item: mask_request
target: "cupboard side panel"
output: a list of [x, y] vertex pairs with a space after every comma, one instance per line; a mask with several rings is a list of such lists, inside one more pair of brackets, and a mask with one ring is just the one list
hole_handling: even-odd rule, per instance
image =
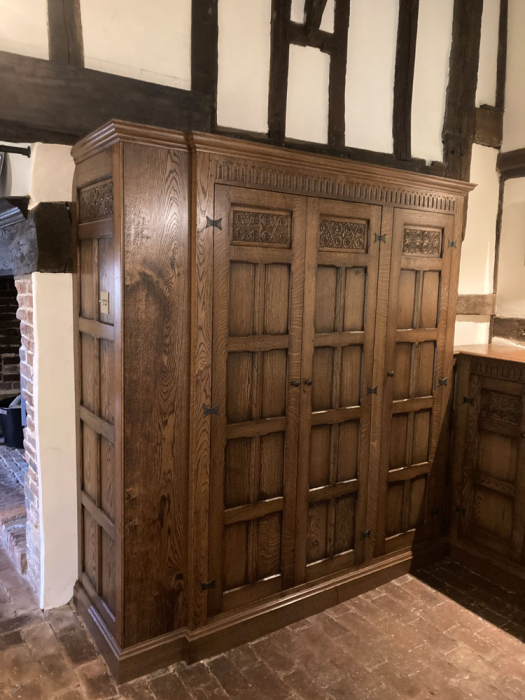
[[136, 644], [183, 626], [186, 620], [185, 591], [186, 568], [189, 372], [189, 297], [188, 178], [189, 156], [187, 152], [125, 143], [123, 151], [124, 298], [123, 303], [124, 401], [124, 488], [123, 501], [125, 646]]

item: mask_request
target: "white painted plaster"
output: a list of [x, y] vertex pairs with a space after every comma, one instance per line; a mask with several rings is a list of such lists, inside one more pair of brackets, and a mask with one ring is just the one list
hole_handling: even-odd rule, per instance
[[449, 69], [454, 0], [420, 0], [414, 76], [412, 110], [412, 154], [428, 161], [443, 161], [442, 137]]
[[320, 25], [320, 29], [329, 33], [333, 33], [334, 29], [335, 13], [335, 0], [327, 0], [325, 8]]
[[525, 81], [524, 77], [525, 59], [525, 0], [509, 0], [509, 19], [507, 59], [505, 105], [502, 152], [525, 147]]
[[77, 574], [78, 559], [75, 395], [73, 324], [73, 293], [72, 274], [32, 273], [35, 354], [34, 363], [35, 430], [40, 493], [41, 571], [40, 608], [53, 608], [67, 603], [72, 596]]
[[42, 202], [63, 202], [72, 200], [72, 193], [74, 170], [75, 166], [71, 153], [71, 147], [66, 145], [36, 143], [32, 145], [31, 170], [30, 209]]
[[157, 0], [153, 3], [142, 0], [81, 0], [81, 17], [86, 68], [184, 89], [191, 89], [191, 0]]
[[[0, 197], [29, 197], [31, 181], [31, 158], [22, 155], [12, 154], [6, 154], [2, 170], [0, 174]], [[9, 145], [19, 147], [26, 147], [32, 145], [28, 143], [13, 143], [0, 141], [1, 145]]]
[[0, 50], [43, 59], [48, 59], [49, 55], [48, 42], [48, 23], [47, 0], [0, 0]]
[[346, 130], [345, 141], [347, 146], [389, 153], [393, 151], [392, 124], [394, 76], [398, 17], [398, 0], [352, 0], [350, 7], [350, 18], [348, 44], [346, 99]]
[[218, 52], [219, 56], [218, 77], [217, 118], [219, 125], [229, 127], [264, 133], [268, 131], [268, 98], [269, 88], [271, 0], [219, 0], [218, 10], [219, 22], [219, 31]]
[[456, 320], [455, 329], [454, 346], [462, 345], [485, 344], [489, 342], [489, 338], [490, 316], [458, 316]]
[[459, 294], [488, 294], [493, 292], [493, 282], [496, 224], [499, 195], [499, 177], [495, 167], [499, 150], [478, 145], [473, 145], [470, 180], [478, 186], [469, 194], [466, 231], [462, 249], [459, 282]]
[[525, 178], [509, 179], [505, 185], [503, 207], [502, 227], [500, 244], [498, 278], [497, 309], [497, 315], [505, 317], [525, 317]]
[[305, 9], [305, 0], [292, 0], [291, 5], [291, 20], [298, 23], [303, 24], [305, 19], [304, 15]]
[[290, 50], [286, 121], [286, 137], [321, 143], [328, 143], [328, 96], [330, 59], [329, 55], [311, 47], [303, 47], [291, 45]]
[[499, 35], [499, 26], [500, 0], [484, 0], [483, 8], [480, 49], [477, 90], [476, 95], [476, 105], [479, 106], [485, 104], [494, 106], [496, 102], [497, 74], [497, 62]]

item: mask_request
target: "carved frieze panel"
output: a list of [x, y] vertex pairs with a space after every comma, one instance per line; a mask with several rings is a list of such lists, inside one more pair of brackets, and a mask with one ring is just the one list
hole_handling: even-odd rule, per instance
[[111, 217], [113, 214], [113, 181], [107, 181], [96, 186], [83, 189], [79, 191], [79, 221], [83, 223], [99, 219]]
[[405, 228], [403, 236], [403, 246], [402, 251], [404, 255], [413, 255], [431, 257], [440, 257], [441, 253], [442, 232], [438, 230], [432, 230], [409, 228]]
[[257, 165], [242, 161], [233, 161], [229, 159], [221, 159], [216, 162], [215, 176], [217, 181], [235, 185], [281, 191], [319, 197], [329, 197], [352, 201], [359, 201], [410, 207], [452, 213], [456, 211], [456, 198], [435, 192], [411, 190], [386, 185], [382, 186], [353, 181], [335, 176], [320, 176], [312, 172], [298, 172], [284, 167]]
[[518, 363], [482, 357], [472, 357], [471, 362], [471, 373], [494, 378], [520, 382], [525, 384], [525, 365]]
[[503, 422], [513, 425], [519, 425], [521, 418], [521, 397], [493, 391], [484, 391], [482, 395], [481, 408], [481, 413], [482, 417]]
[[366, 221], [347, 221], [335, 219], [321, 219], [319, 227], [319, 247], [324, 248], [365, 251], [367, 242], [367, 230], [368, 226]]
[[290, 247], [291, 241], [291, 215], [257, 211], [233, 210], [231, 238], [233, 244], [247, 244], [266, 245], [284, 247]]

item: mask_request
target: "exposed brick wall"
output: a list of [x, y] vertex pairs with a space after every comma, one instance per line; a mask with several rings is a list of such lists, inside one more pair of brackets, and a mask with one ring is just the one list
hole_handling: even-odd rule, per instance
[[17, 292], [13, 278], [0, 278], [0, 398], [18, 395], [20, 391], [19, 365], [20, 331], [20, 325], [17, 319]]
[[28, 466], [24, 485], [27, 514], [27, 577], [34, 590], [38, 592], [40, 588], [40, 544], [41, 540], [39, 514], [39, 480], [36, 451], [35, 414], [33, 384], [34, 356], [33, 298], [31, 275], [17, 277], [15, 281], [18, 294], [18, 307], [17, 316], [20, 321], [21, 340], [20, 357], [20, 367], [22, 394], [26, 403], [27, 423], [24, 433], [24, 442], [25, 456]]

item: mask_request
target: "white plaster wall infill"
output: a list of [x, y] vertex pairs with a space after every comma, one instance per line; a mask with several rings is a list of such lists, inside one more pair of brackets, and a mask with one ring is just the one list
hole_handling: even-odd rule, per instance
[[454, 344], [455, 346], [461, 345], [484, 344], [489, 342], [490, 316], [459, 316], [456, 318]]
[[269, 86], [271, 23], [271, 0], [219, 0], [218, 9], [219, 26], [218, 61], [217, 122], [222, 126], [264, 133], [268, 131], [268, 102]]
[[498, 54], [499, 30], [500, 0], [484, 0], [483, 4], [478, 79], [476, 97], [476, 106], [480, 106], [485, 104], [494, 106], [496, 102], [497, 76], [497, 60]]
[[153, 3], [142, 0], [81, 0], [81, 17], [86, 68], [183, 89], [191, 90], [191, 0], [157, 0]]
[[499, 178], [496, 165], [499, 150], [474, 144], [472, 153], [471, 172], [470, 180], [478, 185], [469, 195], [465, 239], [462, 247], [459, 282], [459, 294], [490, 294], [493, 290], [496, 224], [499, 196]]
[[412, 155], [429, 161], [443, 161], [442, 133], [445, 110], [448, 79], [454, 4], [453, 0], [420, 0], [418, 20], [412, 107]]
[[[324, 12], [321, 20], [320, 27], [321, 30], [331, 33], [334, 31], [334, 22], [335, 0], [327, 0]], [[305, 20], [305, 0], [292, 0], [291, 7], [291, 20], [296, 23], [303, 24]]]
[[75, 385], [73, 328], [73, 287], [71, 274], [32, 273], [35, 353], [34, 366], [35, 433], [39, 478], [40, 524], [41, 542], [40, 555], [41, 569], [39, 599], [40, 607], [46, 609], [63, 605], [70, 600], [77, 577], [78, 555], [76, 455]]
[[41, 202], [67, 202], [72, 200], [72, 185], [75, 165], [71, 153], [71, 147], [66, 145], [36, 143], [32, 145], [31, 166], [30, 208], [34, 207]]
[[347, 146], [389, 153], [393, 150], [392, 124], [394, 79], [398, 16], [398, 0], [352, 0], [350, 7], [350, 21], [349, 25], [345, 119], [346, 129], [345, 142]]
[[502, 151], [508, 151], [525, 147], [525, 81], [523, 77], [525, 61], [525, 0], [509, 0], [508, 38], [505, 100], [505, 111], [504, 115]]
[[49, 59], [48, 36], [48, 19], [47, 0], [0, 0], [0, 50], [36, 58]]
[[328, 140], [328, 101], [330, 57], [316, 48], [291, 45], [290, 49], [286, 119], [286, 137], [291, 138], [326, 144]]
[[508, 179], [505, 185], [503, 204], [502, 225], [499, 256], [497, 303], [497, 316], [525, 318], [525, 178]]

